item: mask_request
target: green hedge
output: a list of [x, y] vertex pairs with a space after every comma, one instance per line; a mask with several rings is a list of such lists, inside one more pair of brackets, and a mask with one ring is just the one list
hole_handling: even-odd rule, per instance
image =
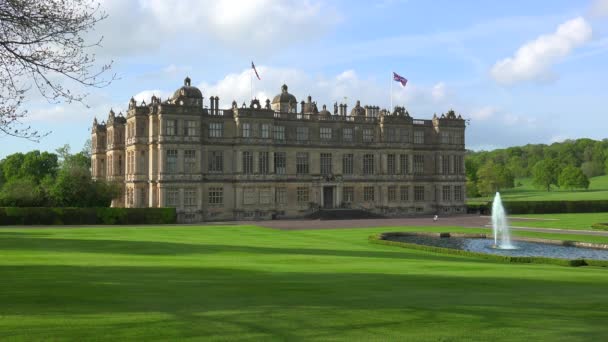
[[409, 243], [396, 241], [384, 240], [382, 234], [377, 234], [368, 237], [371, 243], [421, 250], [445, 254], [476, 257], [494, 261], [509, 263], [527, 263], [550, 264], [565, 266], [593, 266], [608, 267], [608, 261], [600, 260], [572, 259], [574, 260], [552, 258], [538, 257], [506, 256], [473, 252], [455, 249]]
[[608, 232], [608, 223], [595, 223], [590, 226], [594, 229], [603, 230], [607, 230]]
[[[502, 202], [508, 214], [538, 214], [561, 213], [581, 213], [604, 212], [608, 212], [608, 200], [592, 200], [588, 201], [508, 201]], [[491, 208], [491, 203], [489, 202], [487, 207]]]
[[110, 208], [106, 207], [90, 208], [72, 208], [50, 207], [0, 207], [0, 225], [68, 225], [91, 224], [169, 224], [176, 223], [176, 212], [175, 208]]

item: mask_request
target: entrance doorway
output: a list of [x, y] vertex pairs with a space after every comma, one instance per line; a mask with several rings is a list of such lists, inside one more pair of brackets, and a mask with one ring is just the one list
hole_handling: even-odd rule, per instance
[[323, 208], [328, 209], [334, 208], [333, 207], [333, 187], [329, 186], [325, 186], [327, 187], [323, 187]]

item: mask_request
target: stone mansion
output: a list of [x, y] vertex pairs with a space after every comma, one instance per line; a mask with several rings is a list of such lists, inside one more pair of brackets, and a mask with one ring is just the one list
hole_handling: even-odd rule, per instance
[[106, 122], [99, 123], [94, 119], [92, 130], [92, 174], [94, 178], [118, 182], [123, 187], [123, 195], [113, 201], [113, 207], [177, 207], [179, 221], [232, 220], [303, 217], [322, 209], [352, 208], [365, 210], [388, 216], [427, 214], [461, 213], [465, 211], [464, 135], [465, 119], [451, 111], [428, 120], [413, 119], [403, 107], [395, 107], [392, 112], [373, 106], [361, 106], [358, 100], [349, 113], [346, 104], [334, 104], [331, 112], [323, 105], [320, 110], [310, 96], [299, 103], [284, 84], [272, 101], [251, 100], [249, 105], [233, 102], [231, 108], [219, 109], [219, 97], [211, 96], [206, 107], [201, 91], [186, 78], [182, 87], [176, 90], [172, 97], [163, 101], [153, 95], [148, 104], [131, 99], [126, 115], [110, 112]]

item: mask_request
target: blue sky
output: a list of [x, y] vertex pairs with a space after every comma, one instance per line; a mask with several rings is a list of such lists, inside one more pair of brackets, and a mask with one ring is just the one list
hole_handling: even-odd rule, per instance
[[[113, 71], [120, 77], [106, 88], [89, 90], [86, 107], [78, 103], [49, 104], [32, 90], [25, 105], [31, 114], [26, 123], [51, 134], [39, 143], [4, 136], [0, 137], [0, 158], [15, 152], [36, 149], [52, 151], [66, 143], [78, 151], [87, 139], [93, 118], [106, 119], [109, 110], [124, 111], [131, 96], [148, 102], [152, 93], [165, 98], [182, 85], [184, 78], [189, 75], [207, 98], [218, 94], [225, 107], [234, 99], [241, 103], [248, 100], [252, 91], [261, 99], [277, 95], [283, 82], [299, 100], [310, 94], [320, 105], [346, 100], [351, 109], [357, 99], [364, 104], [388, 107], [390, 103], [391, 72], [396, 71], [410, 80], [405, 89], [393, 83], [393, 104], [405, 106], [415, 118], [429, 118], [452, 108], [471, 120], [466, 136], [468, 149], [487, 149], [532, 143], [549, 143], [577, 137], [608, 138], [605, 81], [608, 77], [608, 0], [586, 1], [429, 1], [404, 0], [366, 1], [217, 0], [213, 1], [179, 0], [103, 0], [102, 5], [110, 16], [91, 33], [91, 39], [103, 35], [103, 47], [95, 51], [99, 62], [114, 61]], [[255, 60], [262, 78], [250, 88], [250, 61]]]

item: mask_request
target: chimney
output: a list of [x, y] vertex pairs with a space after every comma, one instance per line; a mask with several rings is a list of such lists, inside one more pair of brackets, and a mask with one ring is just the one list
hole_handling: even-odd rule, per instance
[[214, 101], [215, 97], [213, 96], [211, 96], [210, 99], [210, 113], [213, 114], [214, 112], [214, 105], [215, 105]]
[[219, 114], [219, 96], [215, 96], [215, 110], [216, 114]]

